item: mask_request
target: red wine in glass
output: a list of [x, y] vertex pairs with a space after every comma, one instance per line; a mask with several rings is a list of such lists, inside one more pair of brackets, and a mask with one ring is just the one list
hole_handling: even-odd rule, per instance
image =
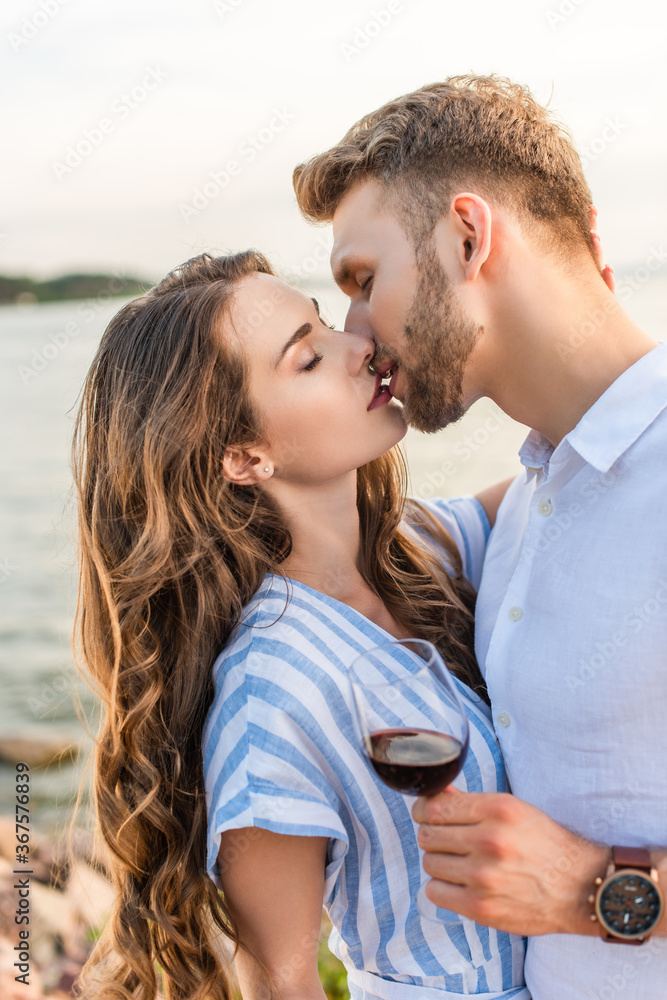
[[467, 751], [467, 740], [463, 743], [451, 735], [431, 730], [417, 729], [384, 729], [369, 734], [370, 751], [369, 760], [380, 778], [390, 787], [404, 794], [417, 796], [436, 794], [450, 784], [460, 771]]
[[[366, 650], [350, 666], [352, 721], [360, 747], [368, 762], [383, 783], [395, 791], [410, 796], [437, 794], [453, 781], [462, 769], [468, 748], [469, 732], [467, 713], [454, 681], [436, 647], [426, 640], [408, 638], [386, 642]], [[416, 908], [422, 917], [442, 923], [459, 922], [458, 914], [437, 907], [426, 896], [426, 877], [422, 867], [420, 874], [421, 882], [416, 899]]]

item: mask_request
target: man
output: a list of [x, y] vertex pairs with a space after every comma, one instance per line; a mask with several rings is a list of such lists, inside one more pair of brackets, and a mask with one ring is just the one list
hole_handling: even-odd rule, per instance
[[498, 78], [458, 77], [399, 98], [361, 120], [336, 147], [295, 169], [294, 182], [300, 209], [311, 221], [333, 221], [332, 269], [338, 285], [351, 298], [346, 328], [371, 334], [379, 345], [374, 368], [386, 376], [411, 425], [430, 433], [459, 418], [475, 400], [488, 395], [515, 419], [533, 428], [520, 453], [525, 469], [509, 489], [490, 540], [477, 607], [476, 651], [488, 685], [496, 729], [514, 795], [466, 795], [452, 789], [415, 805], [432, 901], [499, 929], [529, 935], [525, 977], [535, 1000], [656, 1000], [667, 995], [667, 919], [656, 880], [667, 888], [667, 555], [664, 507], [667, 479], [667, 345], [659, 345], [632, 322], [601, 279], [594, 236], [589, 232], [591, 196], [570, 137], [524, 88]]

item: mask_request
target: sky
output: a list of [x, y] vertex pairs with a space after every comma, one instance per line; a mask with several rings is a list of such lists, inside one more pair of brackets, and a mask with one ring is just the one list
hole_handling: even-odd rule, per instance
[[152, 282], [195, 253], [258, 247], [286, 272], [315, 281], [328, 276], [329, 231], [310, 226], [299, 217], [290, 180], [295, 165], [336, 142], [357, 119], [393, 97], [453, 74], [497, 72], [524, 83], [571, 128], [593, 192], [607, 259], [617, 270], [638, 267], [663, 242], [667, 209], [667, 101], [664, 84], [665, 16], [654, 0], [517, 0], [513, 4], [492, 0], [326, 0], [12, 0], [0, 11], [0, 82], [3, 94], [4, 179], [0, 233], [0, 272], [46, 278], [73, 271], [134, 273]]

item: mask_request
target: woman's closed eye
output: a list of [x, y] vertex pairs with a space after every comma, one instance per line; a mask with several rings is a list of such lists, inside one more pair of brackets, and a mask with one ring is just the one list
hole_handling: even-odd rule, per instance
[[[323, 354], [315, 353], [314, 357], [304, 366], [299, 370], [304, 371], [310, 371], [314, 370], [323, 358]], [[336, 327], [334, 323], [328, 324], [323, 318], [318, 316], [321, 323], [327, 328], [331, 330], [336, 330]]]
[[319, 363], [323, 359], [323, 355], [316, 353], [312, 360], [308, 364], [301, 368], [302, 371], [312, 371]]

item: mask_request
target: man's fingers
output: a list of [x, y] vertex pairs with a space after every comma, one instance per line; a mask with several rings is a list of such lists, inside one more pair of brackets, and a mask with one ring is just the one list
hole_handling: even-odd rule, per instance
[[602, 276], [607, 286], [614, 295], [616, 290], [616, 285], [613, 268], [609, 265], [606, 265], [602, 270]]
[[469, 912], [472, 900], [469, 890], [464, 887], [444, 881], [436, 880], [430, 880], [426, 885], [425, 892], [428, 899], [436, 905], [447, 910], [466, 916]]
[[468, 855], [471, 849], [470, 832], [470, 825], [459, 826], [445, 825], [433, 825], [421, 824], [418, 831], [418, 844], [425, 852], [441, 852], [444, 856], [451, 855]]
[[432, 825], [446, 825], [463, 826], [477, 823], [487, 820], [496, 820], [500, 822], [512, 822], [516, 800], [511, 795], [504, 793], [464, 793], [450, 787], [438, 795], [417, 798], [412, 810], [413, 819], [417, 822]]
[[422, 796], [417, 799], [412, 808], [412, 816], [416, 823], [439, 823], [454, 822], [459, 806], [459, 800], [467, 795], [451, 786], [449, 786], [440, 793], [432, 796]]
[[451, 853], [426, 853], [423, 859], [422, 865], [424, 872], [432, 878], [448, 883], [462, 886], [469, 885], [471, 880], [470, 863], [466, 857]]

